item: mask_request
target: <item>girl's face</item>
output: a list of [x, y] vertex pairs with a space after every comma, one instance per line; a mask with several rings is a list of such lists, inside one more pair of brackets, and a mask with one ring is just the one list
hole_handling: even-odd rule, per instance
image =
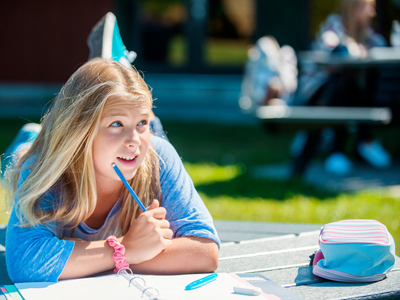
[[101, 117], [98, 131], [94, 139], [92, 151], [96, 178], [96, 182], [107, 182], [107, 180], [115, 180], [120, 181], [119, 177], [114, 171], [112, 167], [112, 163], [116, 164], [126, 179], [129, 180], [134, 177], [147, 152], [150, 141], [149, 121], [150, 109], [141, 109], [133, 108], [131, 104], [117, 96], [112, 96], [107, 101]]
[[368, 0], [364, 1], [360, 1], [357, 6], [355, 10], [355, 13], [354, 18], [357, 23], [360, 27], [365, 28], [369, 26], [372, 18], [376, 17], [375, 2], [373, 1]]

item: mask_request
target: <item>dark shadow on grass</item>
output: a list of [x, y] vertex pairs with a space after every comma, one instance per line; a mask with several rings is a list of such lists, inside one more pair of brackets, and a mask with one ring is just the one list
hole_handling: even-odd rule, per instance
[[224, 195], [236, 198], [255, 198], [272, 199], [280, 201], [283, 201], [296, 195], [301, 195], [307, 197], [314, 197], [322, 200], [334, 197], [338, 194], [305, 183], [300, 179], [292, 179], [285, 181], [272, 180], [262, 179], [263, 180], [253, 178], [246, 173], [243, 174], [227, 181], [196, 185], [197, 190], [211, 197], [214, 197]]

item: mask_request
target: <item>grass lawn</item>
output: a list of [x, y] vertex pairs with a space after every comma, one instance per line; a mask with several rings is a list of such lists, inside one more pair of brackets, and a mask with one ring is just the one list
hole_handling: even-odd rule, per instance
[[[192, 177], [195, 185], [211, 213], [215, 219], [276, 222], [311, 223], [322, 224], [343, 219], [358, 218], [375, 219], [386, 225], [396, 241], [400, 245], [400, 196], [389, 189], [361, 191], [356, 193], [334, 193], [305, 184], [301, 179], [293, 179], [288, 181], [268, 180], [258, 180], [253, 178], [251, 174], [252, 167], [265, 164], [290, 161], [290, 155], [289, 150], [293, 133], [283, 132], [272, 134], [258, 127], [209, 125], [170, 123], [164, 122], [164, 127], [171, 142], [183, 159], [186, 168]], [[396, 158], [400, 157], [400, 143], [394, 138], [398, 129], [377, 130], [376, 133], [384, 145]], [[400, 250], [396, 250], [399, 256]]]
[[[290, 160], [289, 147], [293, 134], [286, 132], [271, 134], [261, 128], [252, 126], [232, 126], [216, 124], [199, 124], [172, 122], [163, 122], [164, 128], [171, 142], [175, 146], [205, 203], [215, 219], [278, 222], [309, 223], [322, 224], [342, 219], [357, 218], [376, 219], [386, 225], [398, 244], [400, 244], [400, 198], [390, 190], [371, 190], [354, 193], [334, 193], [305, 184], [300, 178], [287, 181], [267, 180], [256, 180], [251, 175], [252, 167], [269, 163], [286, 162]], [[25, 120], [0, 120], [0, 153], [2, 153]], [[384, 145], [395, 157], [399, 158], [400, 150], [396, 135], [396, 129], [377, 132]], [[7, 221], [7, 215], [3, 213], [0, 217], [0, 223]], [[0, 193], [0, 208], [5, 203]], [[400, 255], [399, 249], [396, 255]]]

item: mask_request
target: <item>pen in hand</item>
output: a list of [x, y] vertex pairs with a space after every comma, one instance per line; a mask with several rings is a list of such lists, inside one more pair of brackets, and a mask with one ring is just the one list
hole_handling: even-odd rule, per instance
[[117, 174], [134, 199], [142, 210], [144, 212], [148, 211], [146, 209], [138, 197], [135, 193], [132, 188], [128, 183], [118, 168], [114, 162], [112, 165], [112, 166], [114, 170]]

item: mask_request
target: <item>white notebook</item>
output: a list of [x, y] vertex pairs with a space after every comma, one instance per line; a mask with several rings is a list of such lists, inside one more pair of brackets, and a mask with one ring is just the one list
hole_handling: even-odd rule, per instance
[[[65, 280], [54, 283], [45, 282], [23, 283], [15, 283], [16, 287], [25, 300], [73, 300], [94, 299], [98, 300], [105, 299], [116, 299], [120, 300], [127, 299], [186, 299], [194, 300], [199, 299], [203, 300], [220, 299], [265, 299], [276, 300], [285, 298], [264, 292], [257, 296], [251, 296], [238, 294], [234, 292], [234, 286], [252, 286], [249, 282], [235, 274], [219, 273], [216, 280], [201, 287], [196, 289], [187, 291], [185, 287], [190, 283], [206, 276], [208, 274], [172, 275], [165, 276], [151, 275], [137, 275], [124, 272], [119, 275], [110, 275], [70, 280]], [[264, 279], [260, 277], [260, 280], [266, 280], [271, 284], [283, 290], [280, 286], [264, 277]]]

